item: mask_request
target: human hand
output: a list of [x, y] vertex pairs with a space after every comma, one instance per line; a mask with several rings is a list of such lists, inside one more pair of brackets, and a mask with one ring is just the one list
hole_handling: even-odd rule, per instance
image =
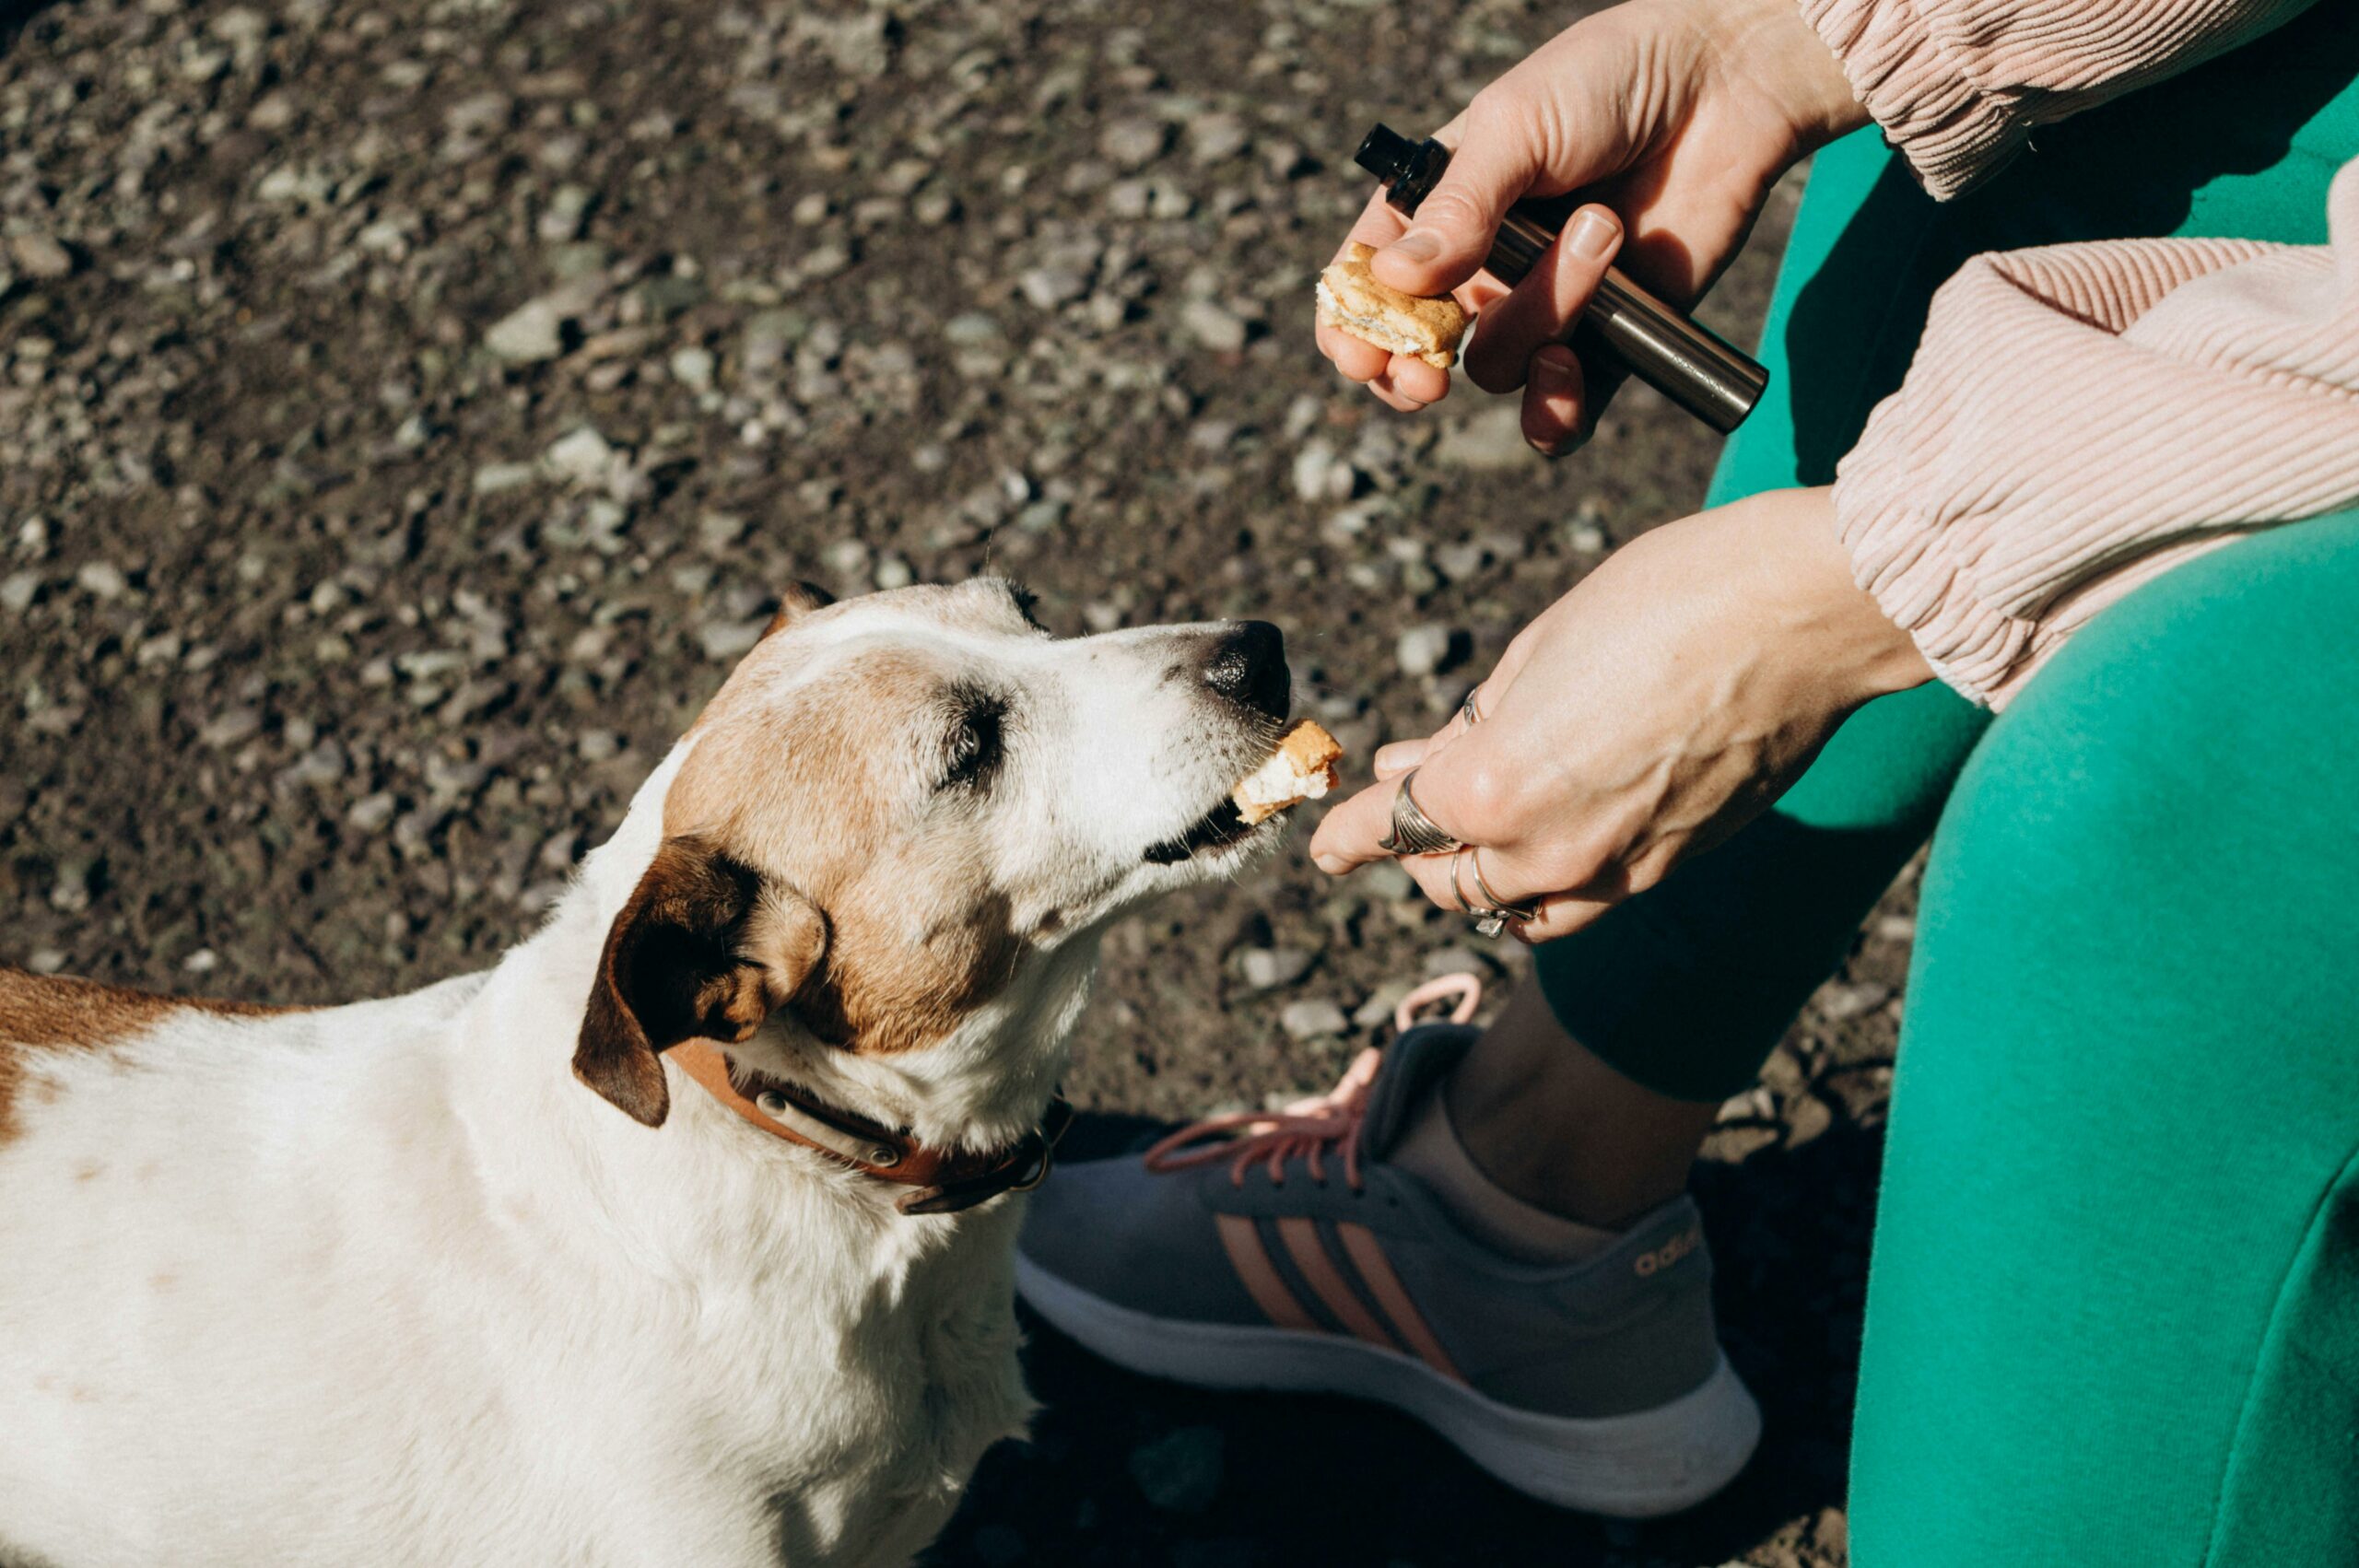
[[[1452, 293], [1478, 320], [1463, 365], [1478, 387], [1497, 393], [1523, 386], [1523, 434], [1552, 456], [1585, 440], [1597, 411], [1577, 356], [1562, 344], [1612, 261], [1674, 305], [1691, 305], [1733, 257], [1778, 175], [1811, 149], [1867, 121], [1837, 60], [1790, 0], [1630, 0], [1579, 20], [1486, 88], [1437, 135], [1454, 156], [1412, 224], [1376, 194], [1347, 237], [1379, 249], [1371, 265], [1380, 282], [1420, 297]], [[1479, 271], [1504, 213], [1515, 201], [1579, 191], [1591, 194], [1528, 276], [1510, 292]], [[1449, 373], [1320, 326], [1317, 342], [1340, 371], [1399, 410], [1418, 410], [1447, 394]]]
[[[1621, 898], [1656, 883], [1684, 857], [1726, 837], [1778, 798], [1850, 711], [1873, 696], [1925, 683], [1932, 673], [1911, 640], [1852, 579], [1826, 488], [1770, 492], [1667, 525], [1628, 543], [1518, 635], [1475, 695], [1479, 723], [1459, 717], [1429, 738], [1382, 747], [1376, 755], [1377, 782], [1331, 811], [1310, 844], [1316, 863], [1336, 875], [1379, 858], [1400, 776], [1415, 768], [1414, 801], [1437, 825], [1480, 850], [1479, 873], [1498, 900], [1539, 911], [1516, 934], [1535, 942], [1577, 930]], [[1460, 909], [1453, 856], [1413, 855], [1401, 862], [1438, 906]], [[1471, 874], [1461, 889], [1467, 902], [1483, 902]]]

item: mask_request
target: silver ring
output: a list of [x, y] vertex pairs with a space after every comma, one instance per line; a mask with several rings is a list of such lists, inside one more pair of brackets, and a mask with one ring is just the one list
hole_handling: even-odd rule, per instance
[[1469, 730], [1481, 720], [1483, 716], [1476, 705], [1476, 697], [1481, 688], [1479, 685], [1469, 689], [1461, 706], [1461, 713]]
[[[1468, 845], [1451, 860], [1451, 889], [1461, 912], [1474, 918], [1477, 934], [1493, 940], [1499, 936], [1509, 922], [1526, 923], [1537, 919], [1537, 907], [1520, 907], [1505, 903], [1490, 889], [1480, 870], [1477, 847]], [[1461, 860], [1472, 868], [1476, 887], [1486, 902], [1472, 906], [1461, 887], [1458, 867]]]
[[1472, 846], [1461, 846], [1452, 855], [1449, 864], [1449, 886], [1459, 913], [1471, 916], [1477, 913], [1466, 897], [1461, 885], [1459, 868], [1471, 853]]
[[1460, 848], [1461, 841], [1434, 822], [1415, 802], [1410, 789], [1417, 769], [1413, 768], [1402, 778], [1391, 807], [1391, 830], [1377, 847], [1390, 855], [1403, 856], [1450, 852]]

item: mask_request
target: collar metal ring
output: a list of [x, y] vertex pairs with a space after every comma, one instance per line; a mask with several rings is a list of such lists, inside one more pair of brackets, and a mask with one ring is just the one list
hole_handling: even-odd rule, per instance
[[1402, 778], [1391, 807], [1391, 830], [1377, 847], [1388, 854], [1402, 856], [1453, 852], [1461, 847], [1461, 841], [1433, 821], [1415, 802], [1411, 788], [1416, 770], [1413, 769]]

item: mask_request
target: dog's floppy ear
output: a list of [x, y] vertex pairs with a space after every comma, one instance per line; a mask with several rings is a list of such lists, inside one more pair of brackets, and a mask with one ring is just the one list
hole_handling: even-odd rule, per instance
[[639, 1121], [659, 1127], [668, 1114], [668, 1094], [658, 1053], [687, 1038], [709, 1038], [735, 1043], [750, 1037], [772, 1011], [791, 999], [818, 966], [826, 950], [826, 922], [817, 909], [800, 895], [775, 885], [696, 835], [666, 838], [607, 934], [571, 1065], [581, 1081]]
[[791, 584], [780, 595], [780, 605], [761, 634], [766, 638], [785, 627], [800, 617], [827, 607], [835, 603], [833, 596], [821, 587], [807, 581], [798, 581]]

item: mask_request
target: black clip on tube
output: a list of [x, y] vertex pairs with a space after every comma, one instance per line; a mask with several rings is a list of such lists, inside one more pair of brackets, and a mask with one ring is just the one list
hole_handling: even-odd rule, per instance
[[[1608, 269], [1585, 311], [1574, 341], [1585, 354], [1602, 352], [1721, 434], [1731, 431], [1750, 414], [1768, 383], [1766, 368], [1640, 287], [1616, 268]], [[1450, 154], [1438, 140], [1414, 143], [1379, 123], [1363, 141], [1355, 160], [1385, 185], [1388, 205], [1411, 216], [1442, 174]], [[1555, 229], [1541, 218], [1546, 210], [1535, 202], [1521, 202], [1508, 210], [1484, 268], [1509, 288], [1525, 277], [1555, 237]]]

